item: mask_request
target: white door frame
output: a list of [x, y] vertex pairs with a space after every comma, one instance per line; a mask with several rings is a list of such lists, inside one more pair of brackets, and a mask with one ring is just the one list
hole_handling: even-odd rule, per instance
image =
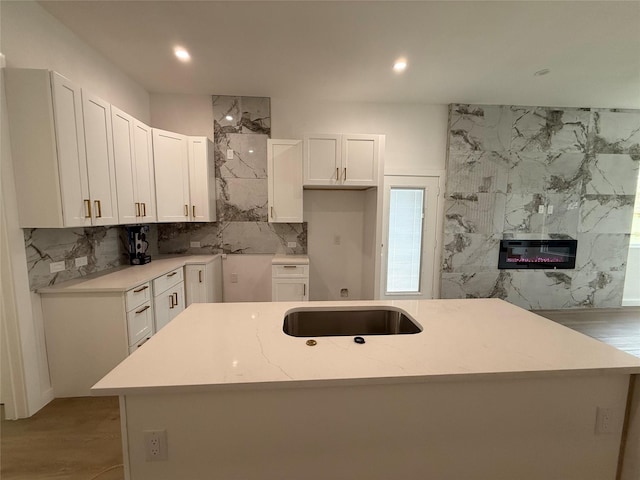
[[[440, 298], [440, 269], [443, 222], [444, 172], [437, 171], [427, 173], [423, 175], [385, 175], [382, 194], [383, 198], [383, 227], [380, 257], [381, 261], [379, 288], [379, 298], [390, 300], [411, 299], [415, 300], [419, 299]], [[423, 229], [427, 234], [423, 240], [423, 268], [422, 275], [429, 278], [421, 278], [421, 285], [425, 279], [431, 281], [430, 288], [419, 293], [413, 294], [387, 294], [386, 290], [387, 262], [387, 248], [389, 229], [389, 192], [392, 187], [421, 188], [430, 189], [434, 195], [426, 195], [427, 209], [424, 220]], [[429, 255], [430, 263], [424, 263], [426, 256]], [[432, 201], [427, 201], [430, 196]]]

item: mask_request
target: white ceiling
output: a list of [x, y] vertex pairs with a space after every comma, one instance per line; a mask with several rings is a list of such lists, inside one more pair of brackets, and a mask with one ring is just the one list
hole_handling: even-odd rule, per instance
[[[593, 107], [640, 108], [640, 2], [549, 2], [527, 1], [496, 2], [304, 1], [299, 2], [129, 1], [43, 1], [42, 6], [85, 41], [104, 54], [150, 92], [195, 93], [284, 97], [304, 96], [338, 101], [515, 104]], [[188, 64], [179, 63], [172, 54], [173, 47], [179, 44], [191, 51], [192, 61]], [[403, 75], [396, 75], [390, 67], [398, 56], [406, 56], [410, 65]], [[533, 73], [548, 67], [552, 73], [537, 78]]]

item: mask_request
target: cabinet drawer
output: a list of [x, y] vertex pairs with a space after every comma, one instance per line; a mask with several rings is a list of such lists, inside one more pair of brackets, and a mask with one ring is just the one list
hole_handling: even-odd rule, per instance
[[144, 344], [150, 339], [152, 335], [150, 334], [149, 334], [145, 336], [140, 340], [129, 347], [129, 355], [130, 355]]
[[146, 282], [126, 292], [126, 311], [128, 312], [136, 308], [141, 305], [145, 302], [150, 300], [151, 296], [150, 283]]
[[129, 343], [130, 346], [141, 340], [147, 335], [152, 335], [153, 318], [151, 306], [151, 302], [147, 301], [142, 305], [135, 309], [127, 313], [127, 320]]
[[276, 278], [304, 277], [308, 277], [308, 265], [272, 265], [272, 276]]
[[174, 285], [183, 281], [183, 268], [181, 267], [153, 280], [154, 297], [160, 294]]

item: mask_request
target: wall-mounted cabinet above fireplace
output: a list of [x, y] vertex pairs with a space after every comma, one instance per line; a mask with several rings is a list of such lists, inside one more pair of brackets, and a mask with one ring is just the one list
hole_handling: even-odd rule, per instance
[[574, 269], [576, 260], [577, 240], [571, 239], [512, 239], [508, 240], [501, 240], [498, 269]]

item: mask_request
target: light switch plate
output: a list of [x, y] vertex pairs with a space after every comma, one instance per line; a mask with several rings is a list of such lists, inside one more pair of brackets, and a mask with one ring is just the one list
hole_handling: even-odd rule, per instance
[[236, 273], [231, 273], [230, 277], [231, 283], [238, 283], [238, 274]]
[[297, 242], [288, 242], [287, 245], [288, 248], [296, 248], [297, 246]]
[[540, 214], [544, 214], [545, 213], [545, 209], [544, 205], [539, 205], [538, 209], [538, 213]]
[[199, 248], [201, 247], [201, 243], [198, 241], [191, 241], [190, 243], [190, 247], [193, 248]]
[[58, 262], [51, 262], [50, 265], [50, 273], [54, 273], [62, 271], [66, 270], [65, 269], [65, 261], [60, 261]]
[[234, 156], [234, 150], [232, 149], [227, 149], [227, 153], [226, 154], [227, 160], [233, 160]]

